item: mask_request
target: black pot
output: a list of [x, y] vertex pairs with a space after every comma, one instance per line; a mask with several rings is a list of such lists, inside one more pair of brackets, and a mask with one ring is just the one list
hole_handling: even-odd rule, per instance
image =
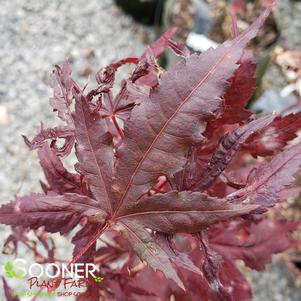
[[115, 0], [116, 4], [122, 8], [126, 13], [131, 15], [135, 20], [143, 24], [148, 25], [160, 25], [162, 20], [163, 5], [166, 0]]

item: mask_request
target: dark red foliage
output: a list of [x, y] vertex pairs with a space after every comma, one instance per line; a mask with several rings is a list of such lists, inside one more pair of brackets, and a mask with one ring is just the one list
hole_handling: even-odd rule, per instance
[[270, 220], [264, 219], [254, 223], [249, 221], [241, 220], [233, 221], [215, 226], [210, 229], [210, 241], [213, 247], [218, 253], [223, 254], [224, 258], [231, 260], [240, 259], [244, 261], [246, 265], [253, 269], [260, 271], [264, 270], [266, 264], [271, 262], [271, 255], [265, 251], [268, 250], [272, 253], [279, 253], [284, 251], [290, 247], [290, 242], [287, 237], [287, 234], [293, 231], [298, 227], [298, 223], [296, 222], [281, 220]]
[[[51, 87], [55, 90], [51, 105], [65, 125], [51, 129], [44, 129], [31, 141], [25, 138], [26, 144], [32, 149], [37, 149], [47, 182], [42, 184], [44, 194], [34, 194], [16, 199], [0, 208], [0, 222], [17, 227], [43, 230], [53, 233], [67, 234], [76, 228], [77, 232], [73, 238], [74, 249], [72, 262], [94, 262], [100, 269], [99, 275], [106, 279], [98, 284], [92, 279], [87, 279], [89, 299], [80, 296], [77, 300], [132, 300], [169, 300], [173, 294], [175, 300], [200, 301], [231, 301], [252, 300], [250, 287], [234, 263], [238, 258], [251, 268], [262, 270], [274, 254], [288, 249], [291, 245], [289, 234], [298, 226], [296, 222], [269, 220], [263, 213], [291, 194], [289, 188], [301, 166], [301, 143], [288, 147], [301, 127], [300, 113], [284, 116], [270, 115], [258, 117], [245, 108], [255, 89], [255, 66], [252, 55], [245, 49], [250, 40], [255, 37], [271, 10], [267, 8], [253, 25], [241, 34], [235, 33], [232, 40], [201, 54], [192, 54], [183, 46], [171, 40], [174, 30], [168, 32], [145, 51], [140, 58], [126, 58], [110, 65], [96, 73], [97, 88], [87, 92], [77, 86], [71, 77], [71, 69], [68, 62], [56, 67], [52, 75]], [[183, 59], [166, 72], [157, 64], [156, 59], [168, 47]], [[127, 63], [135, 65], [133, 72], [121, 85], [120, 92], [114, 95], [112, 90], [118, 68]], [[76, 172], [71, 173], [64, 166], [61, 159], [74, 151], [78, 161], [75, 165]], [[20, 241], [26, 241], [23, 232], [15, 232], [8, 240], [16, 245]], [[250, 156], [275, 156], [270, 159], [257, 161]], [[63, 147], [57, 146], [58, 139], [64, 139]], [[49, 256], [53, 258], [53, 251], [48, 245]], [[6, 286], [8, 301], [10, 292]], [[43, 245], [48, 246], [44, 238]]]

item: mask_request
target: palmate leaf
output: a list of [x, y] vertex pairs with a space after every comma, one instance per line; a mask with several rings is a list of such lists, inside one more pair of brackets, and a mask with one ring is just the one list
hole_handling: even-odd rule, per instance
[[[130, 118], [125, 125], [125, 133], [126, 141], [118, 150], [118, 158], [116, 168], [116, 180], [112, 187], [117, 197], [111, 201], [114, 213], [112, 219], [116, 218], [123, 227], [123, 231], [133, 243], [138, 254], [152, 266], [156, 269], [161, 269], [167, 277], [171, 278], [181, 285], [173, 269], [166, 264], [167, 257], [159, 247], [148, 241], [150, 238], [147, 232], [140, 227], [137, 220], [138, 214], [131, 220], [126, 215], [137, 210], [137, 200], [151, 188], [157, 178], [163, 174], [172, 175], [185, 165], [185, 155], [190, 145], [202, 141], [201, 133], [205, 130], [206, 121], [210, 120], [219, 110], [221, 106], [220, 98], [227, 86], [227, 82], [237, 68], [236, 62], [240, 59], [244, 48], [251, 38], [255, 36], [260, 26], [270, 12], [266, 11], [251, 28], [231, 42], [225, 44], [214, 50], [210, 50], [199, 56], [193, 55], [178, 64], [163, 76], [160, 87], [151, 94], [149, 98], [133, 109]], [[182, 231], [195, 232], [210, 224], [210, 217], [216, 216], [215, 208], [206, 216], [194, 226], [195, 230], [191, 228], [192, 222], [185, 228], [180, 221]], [[149, 227], [153, 230], [164, 232], [168, 231], [164, 224], [151, 221], [161, 213], [154, 209]], [[231, 217], [231, 212], [235, 216], [249, 213], [255, 208], [245, 208], [244, 212], [233, 212], [223, 211], [214, 222]], [[199, 212], [197, 206], [188, 208], [198, 212], [189, 216], [194, 222], [203, 215]], [[172, 223], [178, 222], [176, 217], [181, 216], [179, 213], [171, 214]], [[141, 215], [145, 227], [147, 213]], [[181, 231], [175, 224], [171, 232]], [[183, 79], [183, 73], [191, 75]], [[183, 216], [187, 216], [190, 212], [184, 211]], [[166, 212], [163, 219], [170, 213]], [[166, 263], [165, 269], [162, 261]]]
[[[287, 150], [270, 161], [261, 165], [257, 171], [252, 173], [245, 188], [238, 190], [227, 197], [227, 183], [223, 183], [224, 194], [219, 198], [209, 196], [209, 189], [219, 190], [213, 183], [223, 171], [227, 172], [233, 158], [245, 152], [239, 150], [255, 135], [270, 127], [278, 117], [268, 116], [247, 121], [250, 113], [243, 108], [253, 90], [253, 63], [242, 58], [247, 44], [256, 34], [270, 12], [269, 7], [250, 28], [230, 41], [203, 53], [189, 56], [185, 49], [170, 40], [171, 30], [139, 58], [128, 58], [112, 64], [96, 75], [98, 87], [86, 94], [77, 87], [70, 77], [70, 70], [68, 66], [57, 69], [53, 85], [56, 100], [51, 104], [67, 124], [65, 128], [47, 129], [27, 144], [34, 148], [39, 148], [40, 160], [50, 187], [45, 190], [47, 195], [38, 194], [20, 198], [0, 208], [0, 221], [9, 225], [28, 227], [35, 229], [42, 226], [49, 232], [70, 233], [79, 223], [82, 227], [71, 240], [75, 245], [72, 262], [98, 262], [108, 284], [87, 281], [93, 293], [89, 300], [98, 300], [101, 296], [107, 300], [146, 300], [154, 295], [154, 291], [135, 286], [129, 279], [134, 278], [139, 283], [139, 272], [152, 271], [154, 279], [163, 279], [168, 285], [162, 300], [169, 300], [172, 294], [189, 287], [187, 273], [194, 279], [200, 279], [205, 289], [191, 291], [203, 292], [213, 300], [238, 300], [243, 297], [249, 298], [249, 288], [228, 258], [219, 255], [205, 235], [219, 223], [260, 213], [261, 207], [274, 204], [287, 186], [292, 183], [292, 176], [300, 167], [299, 146]], [[185, 58], [165, 73], [157, 65], [155, 59], [167, 46]], [[138, 64], [130, 77], [122, 83], [121, 90], [115, 97], [112, 89], [116, 70], [124, 63]], [[187, 167], [187, 162], [191, 163], [191, 172], [195, 177], [196, 187], [185, 187], [179, 191], [174, 179], [176, 174]], [[70, 153], [75, 141], [76, 174], [67, 172], [58, 156]], [[191, 154], [192, 146], [206, 147], [208, 160], [199, 171], [196, 166], [201, 166]], [[172, 240], [173, 235], [190, 237], [193, 252], [181, 250]], [[114, 242], [98, 249], [95, 242], [103, 234]], [[66, 138], [66, 147], [60, 151], [54, 143], [58, 138]], [[232, 271], [235, 275], [235, 285], [226, 278]], [[122, 260], [126, 262], [123, 267], [110, 268]], [[220, 121], [223, 130], [217, 134], [219, 127], [215, 126]], [[44, 144], [47, 139], [53, 140], [50, 146]], [[75, 103], [75, 110], [71, 111], [73, 99]], [[157, 272], [145, 267], [145, 262]], [[192, 281], [194, 287], [198, 281]]]
[[[202, 135], [208, 122], [220, 111], [222, 106], [221, 97], [225, 91], [247, 44], [256, 34], [270, 12], [268, 8], [250, 28], [233, 40], [225, 43], [216, 49], [211, 49], [200, 55], [195, 54], [181, 61], [163, 76], [158, 87], [151, 92], [150, 96], [132, 110], [130, 118], [126, 121], [124, 133], [126, 139], [124, 143], [117, 151], [117, 159], [114, 167], [114, 156], [111, 139], [104, 120], [95, 120], [91, 115], [89, 105], [84, 95], [78, 91], [74, 91], [76, 103], [73, 117], [76, 143], [76, 154], [79, 162], [75, 168], [84, 177], [90, 188], [95, 200], [75, 194], [64, 194], [60, 196], [31, 196], [19, 199], [12, 203], [1, 208], [1, 221], [7, 224], [28, 226], [32, 228], [44, 226], [46, 231], [67, 233], [85, 217], [93, 223], [104, 224], [104, 228], [109, 227], [120, 229], [127, 236], [140, 257], [156, 269], [160, 269], [163, 273], [183, 287], [175, 269], [172, 265], [168, 255], [152, 238], [152, 234], [145, 229], [171, 234], [178, 232], [196, 233], [214, 223], [252, 212], [257, 206], [232, 205], [223, 200], [211, 199], [202, 194], [186, 192], [171, 192], [164, 195], [156, 195], [148, 200], [139, 199], [148, 192], [159, 176], [163, 174], [170, 176], [182, 168], [186, 161], [186, 154], [190, 146], [203, 141]], [[75, 255], [77, 261], [96, 241], [87, 241], [87, 245], [83, 247], [83, 235], [75, 236], [76, 248], [81, 248], [80, 254]]]

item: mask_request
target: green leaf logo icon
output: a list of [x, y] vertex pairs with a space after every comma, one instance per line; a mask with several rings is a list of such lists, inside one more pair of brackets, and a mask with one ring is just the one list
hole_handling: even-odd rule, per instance
[[5, 267], [6, 277], [10, 278], [14, 278], [14, 273], [13, 268], [9, 260], [5, 265]]
[[95, 282], [99, 283], [103, 281], [104, 279], [104, 277], [102, 277], [92, 276]]
[[5, 269], [6, 277], [11, 278], [16, 278], [20, 279], [25, 277], [25, 275], [23, 275], [19, 274], [14, 271], [14, 267], [9, 260], [5, 265], [4, 267]]

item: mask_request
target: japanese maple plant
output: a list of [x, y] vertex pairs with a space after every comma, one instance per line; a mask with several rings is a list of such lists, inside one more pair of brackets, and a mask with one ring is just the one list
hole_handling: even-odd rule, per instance
[[[12, 226], [14, 231], [5, 243], [26, 242], [26, 231], [30, 229], [65, 235], [73, 232], [74, 253], [70, 262], [95, 263], [99, 269], [97, 275], [105, 278], [102, 282], [86, 278], [88, 295], [77, 296], [77, 300], [177, 300], [224, 300], [252, 300], [250, 286], [237, 267], [235, 262], [240, 259], [248, 267], [262, 271], [273, 255], [287, 249], [293, 244], [289, 234], [299, 226], [297, 222], [268, 218], [266, 212], [274, 209], [277, 203], [285, 201], [297, 191], [291, 187], [301, 164], [301, 147], [296, 134], [301, 126], [301, 113], [285, 115], [272, 114], [259, 116], [245, 108], [255, 89], [255, 63], [250, 50], [246, 50], [248, 42], [255, 37], [272, 9], [268, 7], [250, 28], [239, 34], [234, 27], [232, 39], [200, 54], [191, 54], [188, 49], [172, 40], [173, 29], [166, 33], [146, 50], [140, 58], [126, 58], [104, 68], [96, 74], [97, 87], [90, 91], [79, 87], [71, 77], [71, 69], [68, 62], [54, 68], [50, 81], [55, 94], [49, 102], [64, 124], [53, 128], [42, 128], [34, 139], [25, 138], [26, 145], [37, 150], [47, 183], [42, 182], [43, 193], [19, 197], [0, 208], [0, 222]], [[169, 47], [181, 59], [166, 72], [159, 65], [156, 59]], [[129, 77], [121, 82], [119, 93], [113, 94], [116, 70], [124, 64], [132, 64], [134, 70]], [[75, 172], [68, 172], [61, 160], [74, 151], [76, 156]], [[52, 249], [47, 244], [45, 236], [39, 235], [40, 240], [48, 251], [48, 262], [54, 260]], [[15, 300], [9, 288], [5, 282], [7, 300]], [[36, 247], [30, 247], [37, 254]]]

